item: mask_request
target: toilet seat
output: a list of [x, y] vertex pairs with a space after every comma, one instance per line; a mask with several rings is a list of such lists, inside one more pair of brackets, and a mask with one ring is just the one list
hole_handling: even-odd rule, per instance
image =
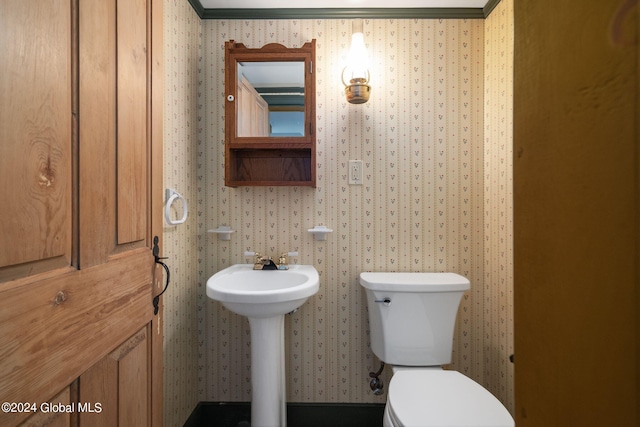
[[461, 373], [454, 371], [415, 368], [397, 371], [392, 377], [389, 386], [387, 405], [385, 411], [385, 425], [389, 424], [396, 427], [441, 427], [445, 426], [470, 427], [515, 427], [514, 420], [504, 406], [486, 389]]

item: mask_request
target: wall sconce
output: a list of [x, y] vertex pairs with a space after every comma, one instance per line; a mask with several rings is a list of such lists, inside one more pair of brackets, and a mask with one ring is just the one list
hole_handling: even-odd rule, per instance
[[371, 89], [369, 85], [370, 75], [368, 68], [368, 56], [364, 42], [363, 31], [363, 24], [362, 19], [355, 19], [352, 23], [352, 38], [351, 45], [346, 65], [342, 73], [342, 81], [345, 87], [345, 94], [348, 102], [354, 104], [362, 104], [368, 101]]

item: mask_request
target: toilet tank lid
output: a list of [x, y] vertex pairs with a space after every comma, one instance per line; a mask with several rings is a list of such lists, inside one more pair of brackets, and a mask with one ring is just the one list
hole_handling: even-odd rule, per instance
[[364, 287], [371, 290], [380, 291], [413, 292], [444, 292], [465, 291], [470, 289], [470, 283], [467, 278], [458, 274], [449, 272], [362, 272], [360, 275], [360, 284]]

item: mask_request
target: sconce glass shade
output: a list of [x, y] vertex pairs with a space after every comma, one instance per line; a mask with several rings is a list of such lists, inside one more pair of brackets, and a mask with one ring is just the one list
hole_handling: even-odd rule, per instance
[[362, 19], [355, 19], [352, 24], [353, 31], [351, 45], [346, 65], [342, 73], [342, 81], [345, 87], [345, 94], [348, 102], [354, 104], [366, 103], [368, 101], [371, 89], [369, 84], [370, 80], [370, 74], [368, 68], [368, 57], [364, 41], [362, 26]]

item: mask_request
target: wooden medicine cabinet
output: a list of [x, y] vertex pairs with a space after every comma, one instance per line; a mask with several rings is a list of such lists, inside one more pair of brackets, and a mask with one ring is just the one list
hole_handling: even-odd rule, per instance
[[315, 86], [315, 57], [316, 43], [315, 39], [299, 48], [288, 48], [280, 44], [272, 43], [259, 48], [249, 48], [232, 40], [225, 43], [225, 185], [233, 187], [240, 186], [316, 186]]

